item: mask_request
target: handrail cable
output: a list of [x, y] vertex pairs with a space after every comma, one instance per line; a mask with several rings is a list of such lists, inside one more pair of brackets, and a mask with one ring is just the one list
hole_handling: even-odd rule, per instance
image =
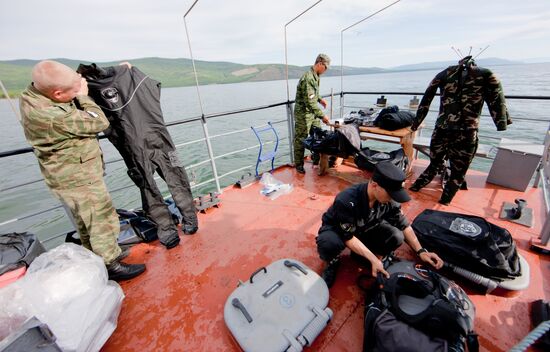
[[[0, 188], [0, 193], [36, 183], [43, 182], [43, 178], [41, 178], [3, 188]], [[210, 136], [210, 138], [214, 138], [219, 137], [245, 132], [249, 132], [251, 128], [248, 128], [239, 130], [220, 134], [216, 135]], [[176, 149], [180, 147], [188, 145], [197, 143], [205, 140], [205, 137], [183, 143], [177, 144], [175, 146]], [[123, 161], [123, 158], [118, 158], [106, 161], [105, 160], [105, 164], [112, 164], [118, 162]], [[199, 162], [199, 164], [193, 164], [185, 168], [189, 169], [196, 166], [204, 164], [206, 162]], [[285, 122], [287, 120], [277, 120], [271, 124], [279, 124]], [[268, 124], [264, 124], [257, 127], [263, 127], [268, 126]], [[206, 159], [207, 162], [210, 159]]]

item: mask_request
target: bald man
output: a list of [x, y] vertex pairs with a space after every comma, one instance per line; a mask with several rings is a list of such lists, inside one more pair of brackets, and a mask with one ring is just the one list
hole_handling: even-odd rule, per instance
[[32, 145], [45, 181], [54, 195], [59, 199], [72, 216], [83, 246], [102, 257], [106, 265], [110, 279], [118, 281], [130, 279], [142, 273], [145, 269], [145, 264], [125, 264], [118, 259], [122, 252], [116, 241], [120, 230], [119, 221], [103, 178], [102, 153], [96, 135], [108, 127], [109, 123], [102, 111], [87, 95], [88, 89], [86, 81], [70, 68], [56, 61], [41, 61], [32, 70], [32, 84], [21, 94], [20, 103], [23, 129], [28, 142]]

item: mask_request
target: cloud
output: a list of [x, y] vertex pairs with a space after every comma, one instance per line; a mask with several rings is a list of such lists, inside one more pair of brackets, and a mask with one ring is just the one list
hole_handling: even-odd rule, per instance
[[[404, 0], [344, 33], [345, 65], [391, 67], [400, 64], [453, 58], [450, 45], [462, 47], [491, 45], [491, 51], [505, 58], [521, 56], [527, 57], [550, 56], [549, 40], [550, 26], [547, 0], [534, 0], [519, 2], [512, 0], [464, 0], [457, 2], [434, 0]], [[4, 35], [0, 59], [64, 57], [101, 61], [153, 56], [170, 57], [188, 57], [189, 53], [183, 18], [184, 13], [194, 1], [99, 0], [83, 5], [68, 5], [63, 1], [26, 0], [2, 5], [0, 21]], [[284, 63], [284, 24], [315, 3], [315, 0], [280, 0], [276, 2], [261, 0], [200, 0], [193, 9], [187, 20], [194, 55], [196, 59], [253, 63]], [[340, 64], [340, 34], [341, 30], [386, 6], [393, 1], [337, 0], [323, 0], [306, 14], [287, 27], [288, 63], [308, 66], [318, 52], [325, 52], [332, 56], [334, 64]], [[519, 53], [513, 48], [522, 48]], [[526, 40], [531, 46], [523, 45]]]

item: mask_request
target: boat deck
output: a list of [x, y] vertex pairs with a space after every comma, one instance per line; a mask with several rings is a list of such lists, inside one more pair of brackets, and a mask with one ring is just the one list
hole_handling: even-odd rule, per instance
[[[294, 188], [291, 193], [272, 200], [260, 194], [261, 185], [257, 182], [243, 189], [229, 187], [223, 191], [221, 207], [211, 209], [205, 214], [199, 214], [200, 228], [198, 233], [192, 236], [182, 235], [181, 245], [168, 251], [158, 241], [133, 247], [127, 261], [132, 263], [145, 262], [148, 270], [139, 277], [121, 284], [126, 295], [116, 329], [102, 350], [107, 351], [239, 351], [223, 321], [223, 309], [226, 299], [235, 288], [239, 280], [245, 280], [257, 269], [281, 258], [295, 258], [321, 273], [323, 265], [316, 252], [315, 239], [323, 212], [329, 207], [337, 193], [353, 183], [364, 182], [369, 174], [347, 165], [342, 165], [320, 178], [307, 162], [306, 175], [297, 174], [293, 168], [281, 167], [275, 171], [274, 176], [285, 183], [292, 183]], [[540, 233], [545, 215], [541, 189], [530, 188], [524, 193], [485, 183], [486, 174], [470, 170], [467, 176], [469, 191], [459, 191], [450, 207], [437, 204], [441, 191], [437, 180], [420, 192], [411, 194], [412, 200], [402, 206], [410, 221], [426, 208], [477, 215], [506, 228], [513, 234], [520, 252], [530, 265], [530, 289], [516, 292], [494, 292], [486, 296], [479, 289], [457, 280], [466, 290], [476, 305], [477, 312], [475, 324], [481, 350], [498, 351], [508, 350], [523, 338], [531, 329], [529, 314], [530, 302], [539, 299], [549, 299], [550, 285], [550, 258], [530, 252], [528, 241]], [[346, 250], [336, 283], [330, 290], [330, 306], [334, 313], [333, 319], [309, 350], [314, 351], [362, 351], [364, 294], [357, 286], [356, 279], [362, 270]], [[499, 219], [500, 209], [504, 201], [513, 202], [515, 198], [524, 198], [533, 209], [535, 221], [534, 228], [529, 228]], [[414, 179], [426, 166], [426, 161], [416, 160], [413, 167]], [[405, 244], [396, 252], [400, 256], [413, 258], [412, 252]]]

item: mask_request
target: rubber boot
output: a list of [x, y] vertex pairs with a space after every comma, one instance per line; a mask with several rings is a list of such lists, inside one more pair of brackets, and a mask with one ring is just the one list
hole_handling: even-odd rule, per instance
[[323, 272], [321, 276], [329, 288], [332, 287], [335, 281], [340, 264], [340, 258], [336, 257], [328, 263]]
[[417, 192], [421, 189], [427, 185], [432, 181], [430, 180], [418, 178], [409, 189], [410, 190], [416, 192]]
[[455, 184], [451, 183], [447, 183], [440, 198], [439, 203], [443, 205], [449, 205], [452, 200], [457, 192], [459, 188]]
[[167, 230], [158, 229], [158, 230], [157, 234], [161, 244], [162, 244], [168, 249], [174, 248], [175, 247], [179, 244], [180, 240], [177, 229], [175, 228]]
[[183, 226], [183, 230], [184, 234], [188, 235], [192, 235], [196, 233], [198, 230], [198, 225], [190, 224], [184, 224]]
[[318, 175], [321, 176], [325, 175], [328, 169], [328, 163], [329, 165], [328, 158], [329, 156], [326, 154], [322, 154], [320, 155], [319, 168]]
[[320, 154], [316, 152], [312, 152], [311, 157], [312, 162], [314, 166], [319, 165], [320, 158]]

